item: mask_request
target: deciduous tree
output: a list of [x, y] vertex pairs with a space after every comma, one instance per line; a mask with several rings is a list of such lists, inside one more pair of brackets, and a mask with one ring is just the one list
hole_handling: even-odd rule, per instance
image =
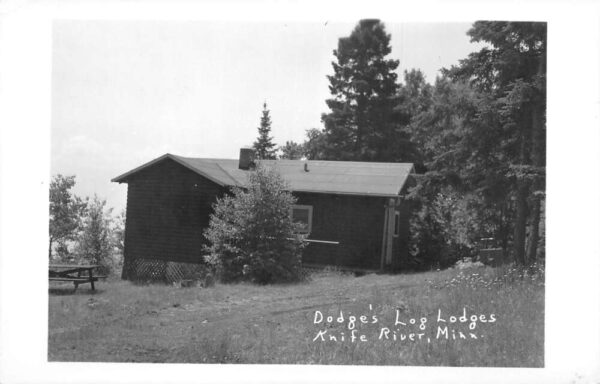
[[89, 203], [85, 211], [83, 222], [82, 231], [78, 239], [77, 250], [79, 261], [83, 261], [100, 266], [101, 273], [109, 273], [113, 263], [112, 257], [113, 249], [113, 243], [111, 237], [111, 228], [112, 220], [111, 215], [112, 209], [105, 209], [106, 201], [95, 196]]
[[75, 184], [75, 176], [65, 176], [58, 174], [52, 177], [50, 185], [49, 202], [49, 258], [52, 258], [53, 245], [57, 243], [64, 249], [66, 246], [65, 241], [74, 240], [81, 225], [81, 216], [86, 206], [86, 202], [75, 195], [71, 191]]
[[323, 131], [316, 128], [312, 128], [305, 131], [307, 137], [303, 144], [304, 149], [304, 153], [308, 159], [315, 160], [322, 160], [326, 159], [326, 141], [325, 134]]
[[294, 160], [301, 159], [304, 155], [304, 146], [293, 141], [286, 141], [285, 145], [280, 147], [281, 153], [280, 159], [284, 159]]

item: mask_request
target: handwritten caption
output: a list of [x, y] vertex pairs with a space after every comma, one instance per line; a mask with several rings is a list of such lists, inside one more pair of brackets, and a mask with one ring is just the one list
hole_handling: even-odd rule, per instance
[[369, 304], [369, 311], [358, 314], [346, 313], [342, 310], [334, 314], [326, 313], [316, 309], [313, 318], [313, 323], [317, 328], [316, 334], [313, 338], [312, 342], [344, 342], [359, 343], [371, 341], [381, 341], [385, 340], [430, 343], [436, 340], [478, 340], [484, 338], [483, 328], [495, 324], [498, 317], [493, 313], [483, 313], [469, 312], [465, 306], [460, 313], [446, 313], [439, 308], [434, 317], [426, 316], [411, 317], [404, 315], [400, 309], [396, 309], [387, 317], [373, 313], [373, 307]]

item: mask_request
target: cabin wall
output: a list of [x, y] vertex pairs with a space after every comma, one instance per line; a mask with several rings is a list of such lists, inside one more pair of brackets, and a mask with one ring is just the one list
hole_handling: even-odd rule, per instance
[[127, 204], [123, 278], [128, 278], [128, 268], [134, 259], [146, 259], [196, 263], [202, 262], [202, 245], [206, 242], [202, 232], [208, 225], [213, 203], [223, 191], [220, 186], [178, 164], [171, 159], [141, 171], [128, 180], [128, 189]]
[[[202, 247], [206, 241], [203, 235], [204, 228], [208, 228], [212, 205], [228, 190], [171, 160], [166, 160], [134, 174], [127, 180], [128, 186], [123, 278], [134, 278], [135, 260], [159, 260], [171, 262], [202, 263]], [[348, 195], [336, 195], [317, 193], [294, 192], [298, 205], [312, 205], [312, 230], [309, 239], [339, 242], [340, 245], [311, 243], [304, 249], [303, 263], [370, 269], [380, 269], [386, 198]], [[393, 239], [392, 264], [385, 269], [399, 270], [408, 256], [409, 225], [408, 220], [410, 211], [407, 202], [401, 202], [397, 209], [400, 213], [400, 234]]]
[[406, 266], [409, 256], [409, 247], [410, 225], [411, 206], [409, 202], [401, 199], [395, 210], [399, 213], [399, 231], [398, 236], [394, 238], [393, 249], [393, 259], [391, 268], [394, 270], [399, 270]]
[[310, 264], [332, 265], [370, 269], [380, 269], [381, 251], [385, 207], [385, 198], [344, 195], [334, 195], [314, 193], [294, 193], [298, 200], [296, 204], [313, 206], [312, 231], [308, 239], [331, 241], [338, 241], [339, 245], [311, 243], [304, 249], [303, 262]]

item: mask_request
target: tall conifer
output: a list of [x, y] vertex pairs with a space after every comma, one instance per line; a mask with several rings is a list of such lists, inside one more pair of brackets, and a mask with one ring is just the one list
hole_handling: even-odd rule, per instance
[[270, 112], [267, 108], [266, 102], [264, 102], [263, 107], [262, 115], [258, 129], [258, 136], [257, 141], [254, 142], [253, 146], [256, 153], [257, 159], [276, 159], [276, 152], [275, 143], [272, 142], [272, 137], [270, 136], [271, 130], [271, 123]]
[[400, 138], [394, 109], [398, 87], [396, 69], [400, 61], [386, 58], [391, 53], [390, 35], [386, 33], [384, 24], [377, 20], [361, 20], [349, 36], [339, 39], [338, 47], [333, 53], [338, 61], [332, 62], [334, 74], [328, 77], [330, 83], [329, 87], [332, 97], [326, 101], [331, 112], [323, 114], [322, 118], [325, 128], [325, 158], [332, 160], [391, 161], [397, 161], [398, 149], [396, 139]]

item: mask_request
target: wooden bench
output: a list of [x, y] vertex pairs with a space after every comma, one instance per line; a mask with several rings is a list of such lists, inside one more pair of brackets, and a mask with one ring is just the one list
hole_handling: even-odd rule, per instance
[[[96, 282], [100, 279], [106, 278], [108, 276], [93, 275], [93, 270], [99, 266], [95, 265], [49, 265], [49, 281], [73, 282], [76, 290], [80, 284], [91, 283], [91, 290], [95, 290], [94, 282]], [[81, 275], [87, 271], [87, 276], [83, 276]]]

